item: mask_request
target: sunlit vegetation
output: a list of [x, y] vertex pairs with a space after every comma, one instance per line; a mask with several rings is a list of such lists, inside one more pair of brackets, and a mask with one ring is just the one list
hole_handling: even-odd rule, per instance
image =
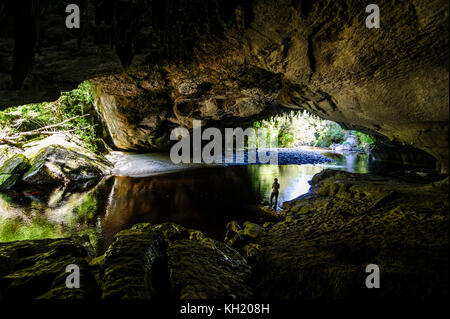
[[268, 119], [260, 121], [256, 121], [252, 124], [254, 128], [265, 128], [268, 135], [278, 131], [278, 147], [288, 147], [311, 146], [322, 147], [328, 147], [339, 144], [344, 144], [350, 132], [357, 137], [357, 147], [361, 150], [367, 151], [371, 149], [375, 143], [375, 137], [360, 132], [344, 130], [338, 123], [322, 119], [305, 111], [292, 111], [292, 112], [272, 117]]
[[97, 137], [96, 130], [96, 117], [93, 105], [94, 99], [92, 93], [91, 86], [87, 81], [78, 86], [78, 88], [68, 92], [62, 92], [61, 96], [56, 102], [46, 102], [12, 107], [0, 112], [0, 143], [4, 143], [17, 146], [20, 146], [31, 140], [40, 139], [53, 134], [62, 132], [77, 136], [83, 143], [88, 148], [94, 151], [100, 151], [102, 143], [101, 139]]
[[376, 138], [375, 137], [361, 132], [356, 131], [354, 132], [358, 139], [358, 145], [367, 152], [368, 151], [369, 151], [374, 147], [376, 142]]

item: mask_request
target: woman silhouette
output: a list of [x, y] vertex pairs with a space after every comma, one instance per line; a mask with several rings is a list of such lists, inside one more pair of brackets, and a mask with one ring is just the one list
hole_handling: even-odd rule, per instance
[[270, 208], [272, 208], [272, 204], [274, 197], [275, 199], [275, 203], [274, 201], [273, 209], [276, 210], [277, 206], [278, 197], [279, 193], [280, 184], [278, 183], [278, 179], [276, 178], [274, 178], [274, 182], [272, 185], [272, 192], [270, 198]]

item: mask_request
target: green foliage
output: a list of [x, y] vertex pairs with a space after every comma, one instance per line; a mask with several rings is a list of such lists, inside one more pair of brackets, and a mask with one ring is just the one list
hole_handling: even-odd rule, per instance
[[[83, 202], [80, 205], [75, 208], [74, 209], [74, 213], [76, 214], [78, 221], [83, 220], [83, 222], [87, 222], [91, 219], [94, 218], [97, 211], [98, 204], [97, 202], [97, 198], [91, 194], [85, 194], [87, 195], [83, 198]], [[99, 194], [94, 194], [97, 195]]]
[[281, 147], [293, 147], [294, 143], [294, 137], [292, 133], [290, 132], [284, 132], [279, 135], [278, 143], [280, 146]]
[[345, 130], [342, 129], [339, 124], [333, 122], [329, 122], [326, 126], [326, 130], [322, 131], [318, 131], [316, 134], [317, 139], [314, 143], [314, 146], [324, 147], [328, 147], [332, 144], [341, 144], [344, 142], [346, 133], [345, 134]]
[[[69, 131], [80, 139], [84, 143], [86, 147], [98, 153], [102, 142], [97, 136], [95, 127], [96, 121], [96, 115], [93, 105], [94, 99], [91, 86], [88, 82], [82, 82], [76, 89], [66, 92], [62, 92], [60, 98], [54, 102], [46, 102], [13, 107], [0, 112], [0, 130], [1, 135], [5, 135], [29, 131], [50, 125], [60, 123], [65, 120], [78, 116], [85, 116], [83, 117], [74, 119], [68, 122], [63, 126], [52, 128], [53, 131]], [[27, 139], [36, 138], [36, 136], [32, 136]], [[41, 135], [39, 138], [45, 137]]]
[[318, 146], [327, 147], [334, 143], [341, 143], [345, 140], [346, 132], [338, 124], [330, 121], [324, 120], [305, 111], [303, 112], [297, 112], [293, 111], [290, 113], [279, 115], [265, 120], [253, 122], [253, 128], [264, 128], [273, 134], [274, 133], [278, 133], [278, 147], [297, 147], [303, 145]]
[[[296, 147], [304, 145], [322, 147], [329, 147], [333, 144], [344, 144], [350, 132], [345, 130], [337, 123], [322, 119], [305, 111], [301, 112], [294, 111], [280, 115], [274, 116], [266, 120], [258, 121], [253, 122], [252, 127], [256, 129], [263, 128], [267, 130], [267, 135], [274, 134], [278, 134], [278, 147]], [[356, 131], [352, 131], [357, 138], [359, 148], [367, 152], [374, 147], [376, 141], [375, 137]]]
[[370, 151], [374, 147], [376, 143], [376, 139], [375, 137], [358, 131], [354, 131], [354, 134], [357, 136], [358, 140], [358, 146], [363, 149], [366, 152]]
[[37, 104], [33, 104], [15, 107], [12, 107], [0, 112], [0, 129], [15, 132], [21, 132], [33, 130], [47, 125], [53, 121], [55, 109], [53, 108], [51, 103], [39, 103]]
[[253, 128], [254, 128], [258, 129], [256, 128], [261, 128], [263, 124], [261, 124], [263, 123], [259, 121], [255, 121], [254, 123], [253, 121]]

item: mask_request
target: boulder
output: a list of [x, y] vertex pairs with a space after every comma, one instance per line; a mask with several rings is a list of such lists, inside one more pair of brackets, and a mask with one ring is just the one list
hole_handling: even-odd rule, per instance
[[100, 273], [102, 285], [102, 298], [107, 299], [150, 299], [159, 297], [160, 292], [158, 282], [161, 278], [167, 279], [164, 273], [164, 256], [165, 252], [164, 247], [164, 239], [161, 233], [149, 231], [133, 227], [132, 229], [119, 232], [115, 237], [113, 242], [105, 254]]
[[106, 159], [72, 142], [66, 140], [66, 137], [56, 135], [34, 143], [34, 144], [24, 146], [28, 148], [25, 153], [30, 159], [31, 166], [22, 178], [22, 181], [29, 185], [38, 185], [61, 184], [67, 185], [69, 184], [75, 188], [83, 189], [96, 183], [103, 176], [108, 173], [111, 165]]
[[256, 238], [261, 236], [264, 231], [264, 229], [260, 226], [257, 224], [250, 222], [249, 223], [248, 221], [243, 223], [244, 228], [243, 233], [245, 235], [252, 238]]
[[263, 235], [265, 230], [264, 228], [257, 224], [247, 221], [243, 223], [243, 229], [236, 221], [232, 221], [227, 224], [227, 231], [225, 237], [224, 242], [233, 247], [243, 247], [249, 240], [257, 238]]
[[252, 296], [252, 292], [249, 286], [250, 268], [244, 258], [235, 250], [220, 242], [210, 239], [206, 239], [201, 241], [184, 239], [169, 242], [167, 250], [168, 262], [168, 266], [170, 274], [170, 282], [174, 295], [182, 299], [245, 299]]
[[121, 231], [117, 234], [114, 241], [105, 254], [103, 260], [99, 259], [91, 264], [100, 278], [103, 298], [127, 298], [131, 299], [170, 298], [186, 298], [193, 299], [216, 298], [248, 298], [252, 294], [249, 285], [250, 268], [244, 258], [235, 250], [222, 243], [206, 237], [201, 232], [170, 223], [156, 225], [144, 224], [135, 224], [130, 230]]
[[4, 162], [9, 159], [14, 155], [19, 154], [23, 152], [23, 150], [19, 148], [5, 144], [1, 144], [0, 147], [0, 167], [3, 166]]
[[[74, 299], [95, 298], [99, 296], [99, 289], [88, 265], [89, 261], [92, 257], [92, 249], [88, 240], [83, 237], [74, 237], [70, 238], [18, 241], [5, 243], [0, 243], [0, 299], [26, 299], [30, 298], [53, 299]], [[72, 263], [80, 267], [80, 289], [70, 289], [66, 287], [65, 281], [68, 275], [65, 268]]]
[[12, 157], [4, 162], [3, 166], [0, 167], [0, 190], [7, 190], [14, 186], [18, 180], [19, 180], [29, 167], [29, 163], [27, 158], [21, 154], [17, 154]]

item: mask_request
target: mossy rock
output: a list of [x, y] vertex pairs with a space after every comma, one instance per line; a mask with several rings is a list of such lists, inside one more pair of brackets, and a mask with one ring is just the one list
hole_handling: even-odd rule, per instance
[[263, 234], [264, 230], [262, 227], [257, 224], [250, 222], [249, 223], [248, 221], [243, 223], [244, 228], [243, 233], [245, 235], [252, 238], [256, 238], [261, 236]]
[[183, 299], [235, 299], [250, 298], [252, 295], [252, 291], [249, 285], [249, 279], [251, 271], [247, 261], [235, 250], [220, 242], [211, 239], [202, 241], [185, 239], [169, 242], [167, 250], [169, 272], [171, 285], [174, 296]]
[[119, 232], [115, 237], [113, 242], [105, 254], [103, 260], [96, 260], [93, 264], [94, 268], [99, 268], [98, 274], [102, 281], [102, 298], [107, 299], [149, 299], [159, 297], [158, 281], [161, 277], [161, 274], [164, 257], [164, 241], [161, 232], [154, 232], [149, 224], [144, 224], [143, 227], [137, 227]]
[[140, 223], [133, 226], [132, 229], [141, 230], [161, 232], [165, 239], [170, 241], [180, 239], [185, 239], [202, 240], [207, 238], [202, 232], [193, 229], [189, 229], [174, 223], [168, 222], [161, 224], [157, 225], [153, 225], [149, 223]]
[[98, 163], [91, 158], [74, 150], [69, 149], [59, 145], [50, 145], [39, 151], [31, 160], [31, 166], [22, 179], [26, 184], [33, 185], [62, 184], [68, 184], [72, 182], [81, 183], [89, 181], [98, 181], [103, 175], [103, 165]]
[[243, 223], [243, 229], [235, 220], [227, 224], [227, 230], [224, 241], [227, 244], [235, 248], [240, 248], [247, 244], [249, 240], [257, 238], [264, 234], [264, 228], [257, 224], [247, 221]]
[[[99, 296], [99, 289], [95, 278], [90, 270], [88, 263], [92, 256], [87, 248], [89, 243], [85, 237], [73, 237], [70, 238], [18, 241], [5, 243], [0, 243], [0, 259], [2, 263], [0, 275], [0, 298], [4, 299], [25, 298], [37, 298], [44, 299], [55, 298], [59, 299], [74, 298], [95, 298]], [[65, 268], [70, 264], [76, 264], [80, 269], [80, 289], [68, 289], [64, 283], [68, 275]]]
[[2, 145], [0, 145], [0, 167], [2, 167], [5, 162], [6, 161], [15, 155], [23, 152], [23, 150], [17, 147], [12, 146], [4, 144]]
[[30, 165], [28, 160], [23, 154], [17, 154], [12, 157], [6, 161], [0, 169], [0, 190], [7, 190], [13, 187], [26, 171]]

